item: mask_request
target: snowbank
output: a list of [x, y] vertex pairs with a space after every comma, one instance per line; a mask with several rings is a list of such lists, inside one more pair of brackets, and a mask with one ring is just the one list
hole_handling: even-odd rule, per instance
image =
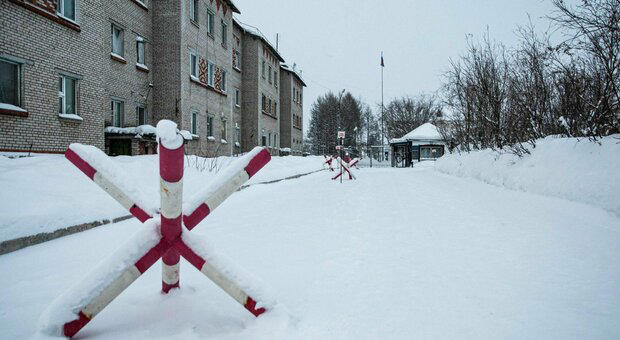
[[[0, 241], [46, 232], [78, 224], [115, 218], [129, 214], [126, 210], [61, 155], [36, 155], [38, 156], [12, 159], [4, 157], [0, 158], [0, 200]], [[134, 186], [140, 189], [147, 201], [144, 205], [160, 207], [158, 155], [112, 157], [113, 162], [124, 171]], [[253, 184], [270, 181], [322, 169], [322, 157], [289, 157], [275, 157], [255, 176], [247, 184]], [[189, 197], [204, 188], [215, 177], [215, 173], [198, 167], [195, 160], [208, 162], [212, 160], [192, 157], [185, 157], [184, 184], [184, 196]], [[221, 171], [237, 157], [221, 157], [217, 158]]]
[[600, 207], [620, 216], [620, 134], [603, 138], [598, 142], [593, 142], [587, 139], [549, 137], [537, 141], [535, 148], [530, 148], [531, 154], [520, 158], [512, 154], [488, 150], [457, 154], [447, 154], [436, 161], [436, 169], [447, 174], [478, 179], [491, 184], [522, 191], [563, 198]]

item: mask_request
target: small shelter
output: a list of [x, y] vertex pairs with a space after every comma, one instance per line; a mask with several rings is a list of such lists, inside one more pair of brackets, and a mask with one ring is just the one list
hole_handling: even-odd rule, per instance
[[390, 140], [390, 145], [392, 153], [391, 162], [392, 167], [409, 167], [418, 162], [428, 160], [435, 160], [444, 154], [445, 147], [445, 143], [435, 125], [429, 123], [425, 123], [402, 137]]

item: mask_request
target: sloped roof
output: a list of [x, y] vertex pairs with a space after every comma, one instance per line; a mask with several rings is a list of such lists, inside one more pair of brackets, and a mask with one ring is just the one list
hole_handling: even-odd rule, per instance
[[255, 27], [241, 22], [237, 19], [233, 17], [233, 22], [237, 25], [247, 34], [251, 35], [260, 39], [266, 44], [273, 54], [277, 57], [280, 62], [286, 62], [274, 46], [271, 43], [262, 33], [259, 29]]
[[291, 73], [298, 78], [298, 80], [302, 83], [304, 87], [308, 87], [307, 86], [305, 82], [301, 76], [301, 74], [285, 63], [281, 63], [280, 67], [284, 70]]
[[240, 11], [233, 0], [226, 0], [226, 3], [229, 5], [233, 12], [240, 14], [241, 13]]
[[425, 123], [408, 133], [402, 137], [393, 139], [389, 142], [394, 143], [415, 140], [436, 140], [440, 141], [442, 138], [436, 126], [430, 123]]

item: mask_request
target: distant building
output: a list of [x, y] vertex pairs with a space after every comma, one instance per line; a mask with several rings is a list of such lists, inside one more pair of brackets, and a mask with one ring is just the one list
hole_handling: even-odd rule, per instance
[[[64, 152], [70, 143], [78, 142], [97, 146], [112, 155], [154, 153], [156, 148], [153, 126], [161, 119], [170, 119], [177, 123], [187, 141], [187, 152], [205, 156], [229, 155], [247, 151], [257, 145], [266, 145], [274, 155], [279, 154], [282, 131], [280, 121], [280, 64], [285, 60], [260, 32], [233, 20], [233, 13], [241, 13], [232, 0], [111, 0], [100, 2], [81, 0], [8, 0], [0, 2], [0, 18], [4, 26], [0, 41], [0, 151]], [[34, 39], [32, 32], [41, 32]]]
[[286, 153], [293, 155], [303, 155], [303, 89], [306, 85], [299, 72], [295, 67], [291, 67], [285, 63], [280, 66], [280, 97], [281, 107], [280, 126], [281, 134], [280, 147]]
[[409, 167], [418, 162], [428, 160], [435, 160], [443, 155], [445, 151], [445, 143], [434, 124], [429, 123], [425, 123], [402, 137], [390, 140], [391, 152], [391, 163], [393, 167]]

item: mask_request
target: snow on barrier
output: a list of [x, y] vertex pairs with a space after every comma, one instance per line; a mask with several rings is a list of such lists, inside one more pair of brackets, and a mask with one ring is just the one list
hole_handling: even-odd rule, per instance
[[324, 156], [326, 159], [324, 163], [325, 166], [325, 164], [327, 165], [329, 170], [332, 171], [334, 171], [334, 167], [333, 166], [334, 160], [336, 160], [337, 159], [332, 156], [326, 157], [328, 156]]
[[354, 166], [359, 160], [355, 161], [355, 159], [350, 161], [350, 163], [345, 163], [339, 156], [336, 160], [340, 166], [340, 171], [337, 175], [332, 178], [332, 180], [335, 180], [344, 175], [345, 173], [348, 174], [349, 180], [351, 180], [355, 179], [355, 176], [351, 173], [350, 169], [350, 165], [352, 162]]
[[221, 171], [211, 184], [184, 205], [182, 201], [184, 139], [178, 134], [175, 122], [163, 120], [156, 126], [159, 144], [161, 204], [159, 216], [156, 209], [145, 204], [141, 194], [103, 152], [93, 147], [76, 144], [72, 144], [65, 154], [70, 161], [145, 224], [141, 230], [124, 245], [98, 266], [83, 280], [56, 299], [43, 314], [40, 327], [43, 332], [52, 335], [72, 337], [76, 334], [121, 293], [162, 257], [162, 289], [164, 293], [179, 287], [179, 259], [183, 257], [256, 317], [277, 305], [268, 289], [260, 288], [260, 282], [235, 265], [224, 255], [217, 253], [211, 245], [205, 246], [201, 240], [183, 231], [182, 224], [190, 231], [243, 184], [272, 159], [267, 150], [259, 147], [232, 163], [225, 171]]

